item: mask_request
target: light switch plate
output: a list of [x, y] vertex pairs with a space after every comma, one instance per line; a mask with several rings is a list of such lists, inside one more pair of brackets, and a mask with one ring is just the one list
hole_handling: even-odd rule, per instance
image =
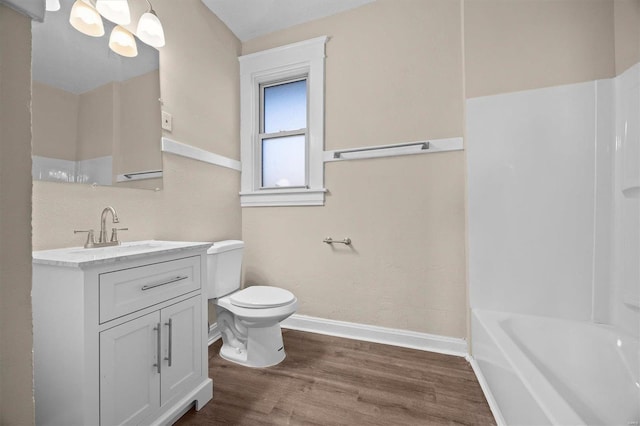
[[172, 116], [169, 112], [162, 111], [162, 125], [161, 123], [162, 129], [163, 129], [167, 131], [172, 131]]

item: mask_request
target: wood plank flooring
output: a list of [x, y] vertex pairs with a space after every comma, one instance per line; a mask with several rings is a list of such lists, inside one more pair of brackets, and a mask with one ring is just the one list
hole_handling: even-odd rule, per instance
[[197, 413], [193, 408], [178, 421], [177, 425], [446, 425], [495, 425], [494, 419], [471, 367], [464, 358], [290, 330], [282, 330], [287, 358], [279, 365], [263, 369], [254, 369], [240, 366], [222, 359], [218, 353], [221, 341], [209, 346], [209, 374], [214, 382], [214, 398]]

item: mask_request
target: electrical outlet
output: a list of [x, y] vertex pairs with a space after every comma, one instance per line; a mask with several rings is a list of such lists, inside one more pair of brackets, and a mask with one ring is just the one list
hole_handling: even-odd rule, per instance
[[172, 116], [169, 112], [162, 111], [162, 125], [161, 123], [162, 129], [163, 129], [170, 132], [172, 131]]

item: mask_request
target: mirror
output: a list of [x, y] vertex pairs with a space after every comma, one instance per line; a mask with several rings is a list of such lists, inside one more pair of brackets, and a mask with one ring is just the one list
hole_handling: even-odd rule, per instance
[[[131, 58], [120, 56], [108, 47], [109, 37], [114, 24], [103, 18], [105, 33], [102, 37], [91, 37], [79, 32], [69, 24], [69, 16], [74, 0], [60, 0], [61, 8], [56, 12], [47, 11], [43, 23], [32, 22], [32, 139], [33, 179], [38, 180], [155, 189], [162, 187], [162, 174], [159, 69], [159, 52], [137, 39], [138, 56]], [[137, 16], [132, 14], [134, 29]]]

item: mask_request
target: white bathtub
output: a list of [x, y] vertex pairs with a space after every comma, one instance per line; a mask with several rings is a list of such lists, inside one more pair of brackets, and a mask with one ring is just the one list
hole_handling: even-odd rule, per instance
[[498, 421], [510, 425], [613, 425], [640, 426], [640, 349], [637, 337], [622, 334], [612, 327], [583, 322], [489, 311], [474, 310], [472, 320], [472, 347], [480, 378], [488, 389], [488, 399], [495, 403]]

